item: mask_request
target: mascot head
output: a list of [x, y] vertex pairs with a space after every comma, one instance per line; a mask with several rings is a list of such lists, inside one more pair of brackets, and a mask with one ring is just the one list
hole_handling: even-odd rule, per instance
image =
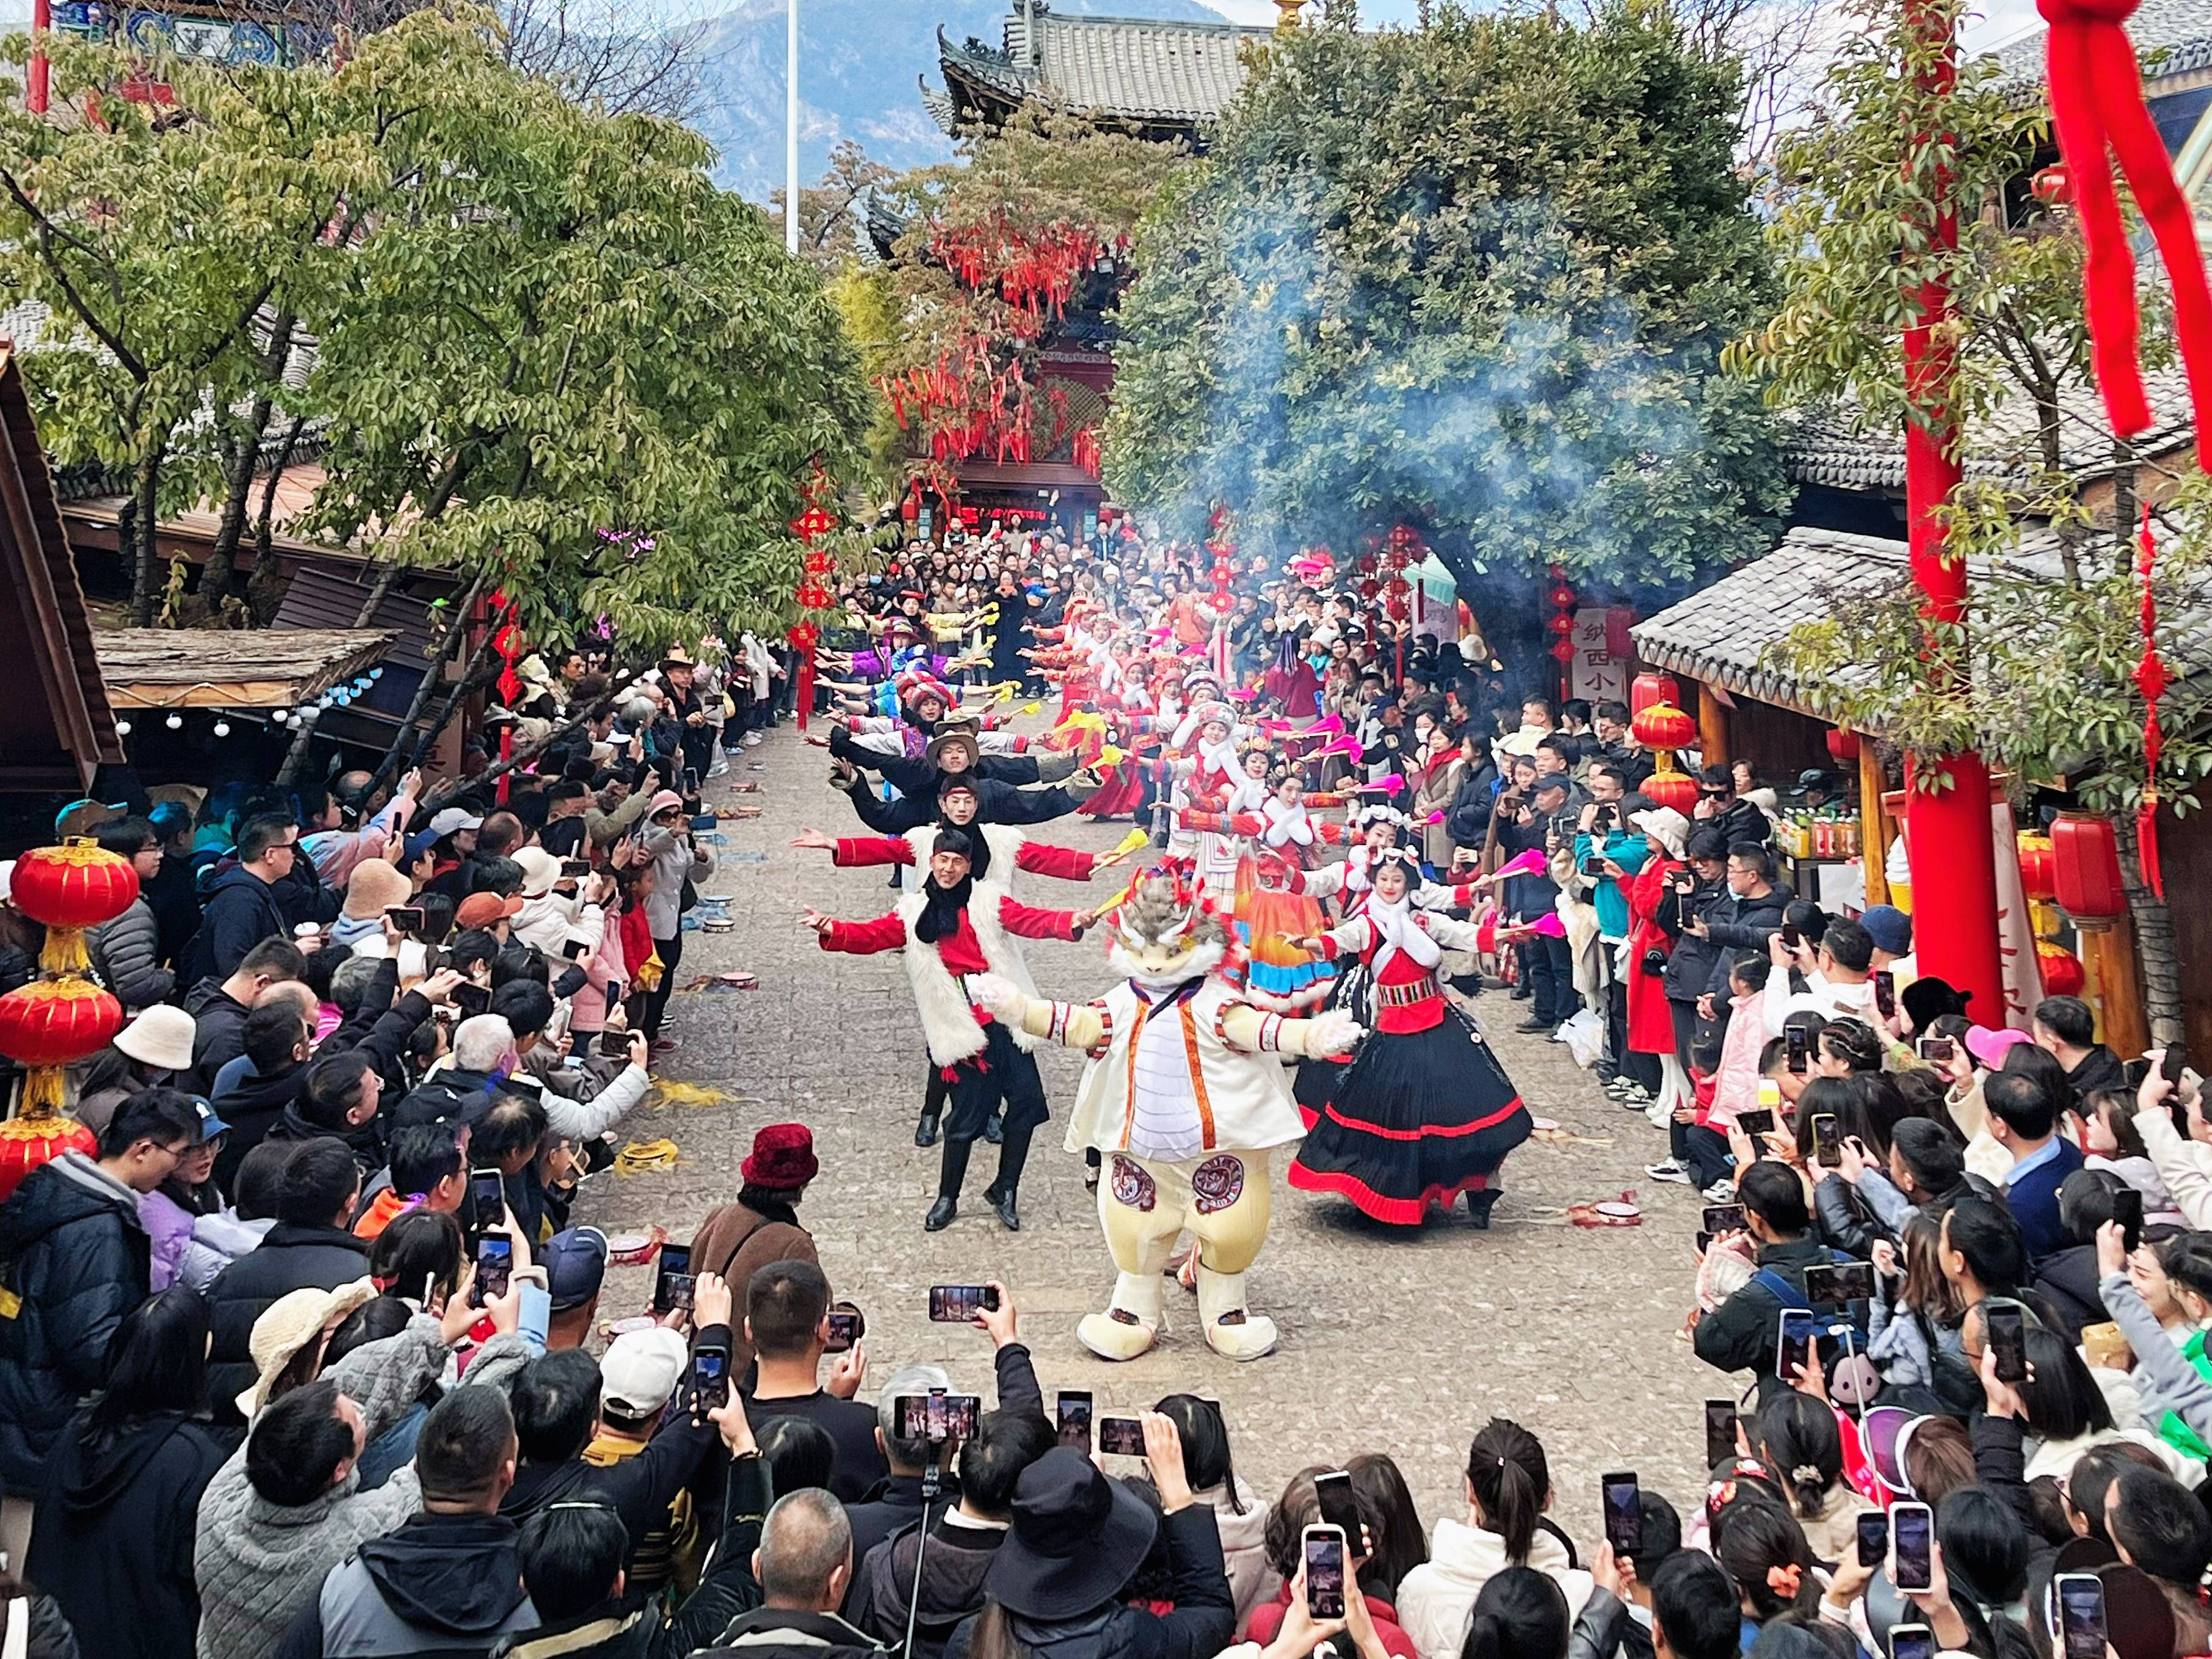
[[1109, 958], [1117, 970], [1147, 988], [1171, 987], [1217, 970], [1228, 960], [1234, 945], [1228, 923], [1210, 902], [1194, 890], [1186, 875], [1171, 869], [1158, 869], [1140, 875], [1115, 913]]

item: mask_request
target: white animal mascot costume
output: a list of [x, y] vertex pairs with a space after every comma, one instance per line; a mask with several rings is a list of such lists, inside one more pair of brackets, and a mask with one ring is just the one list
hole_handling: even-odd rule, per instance
[[1109, 1310], [1082, 1320], [1078, 1339], [1103, 1358], [1133, 1359], [1158, 1341], [1163, 1275], [1179, 1234], [1188, 1229], [1198, 1240], [1194, 1276], [1206, 1340], [1219, 1353], [1238, 1361], [1261, 1358], [1277, 1342], [1274, 1322], [1248, 1310], [1243, 1276], [1263, 1247], [1271, 1210], [1269, 1150], [1299, 1138], [1304, 1130], [1278, 1054], [1320, 1057], [1347, 1052], [1363, 1035], [1356, 1021], [1340, 1011], [1290, 1019], [1250, 1006], [1222, 971], [1233, 941], [1225, 917], [1179, 872], [1155, 870], [1139, 878], [1116, 914], [1109, 960], [1129, 977], [1091, 1003], [1072, 1004], [1042, 1000], [994, 975], [971, 982], [982, 1006], [1018, 1030], [1090, 1054], [1068, 1129], [1068, 1148], [1097, 1148], [1108, 1166], [1098, 1189], [1103, 1231], [1120, 1273]]

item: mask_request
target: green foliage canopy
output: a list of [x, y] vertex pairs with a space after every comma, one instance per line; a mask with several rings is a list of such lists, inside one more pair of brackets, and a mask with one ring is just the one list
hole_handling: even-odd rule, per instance
[[1733, 65], [1702, 58], [1658, 9], [1620, 3], [1580, 26], [1544, 13], [1474, 16], [1443, 5], [1419, 32], [1357, 33], [1339, 21], [1266, 44], [1202, 161], [1161, 194], [1139, 233], [1107, 442], [1108, 476], [1120, 498], [1159, 509], [1174, 530], [1195, 534], [1214, 500], [1230, 505], [1244, 532], [1285, 544], [1347, 542], [1406, 520], [1421, 529], [1463, 580], [1483, 568], [1526, 574], [1556, 561], [1578, 574], [1631, 585], [1670, 579], [1763, 550], [1788, 496], [1771, 429], [1747, 387], [1717, 371], [1722, 343], [1750, 323], [1767, 290], [1765, 258], [1731, 156], [1737, 87]]

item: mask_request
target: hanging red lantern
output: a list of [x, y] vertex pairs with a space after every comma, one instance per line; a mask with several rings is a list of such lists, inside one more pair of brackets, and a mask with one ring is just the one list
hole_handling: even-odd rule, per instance
[[18, 858], [10, 876], [10, 896], [15, 907], [50, 930], [40, 964], [50, 973], [80, 971], [88, 967], [82, 931], [119, 917], [139, 896], [139, 880], [131, 861], [102, 849], [90, 839], [73, 839], [60, 846], [33, 848]]
[[2051, 826], [2054, 894], [2057, 902], [2076, 922], [2109, 921], [2125, 913], [2126, 901], [2120, 872], [2114, 826], [2109, 819], [2075, 814], [2061, 814]]
[[1553, 588], [1547, 596], [1550, 604], [1556, 608], [1565, 610], [1572, 608], [1576, 602], [1577, 596], [1573, 589], [1563, 584]]
[[1695, 721], [1683, 710], [1669, 703], [1654, 703], [1636, 713], [1632, 722], [1632, 732], [1638, 744], [1656, 751], [1669, 751], [1695, 744], [1698, 735]]
[[1656, 702], [1679, 706], [1676, 684], [1669, 676], [1647, 670], [1635, 678], [1631, 688], [1631, 707], [1632, 714], [1638, 714]]
[[0, 1201], [33, 1170], [65, 1151], [96, 1152], [96, 1140], [89, 1130], [62, 1111], [65, 1085], [64, 1067], [100, 1052], [122, 1028], [124, 1012], [118, 999], [76, 973], [40, 979], [0, 998], [0, 1052], [26, 1067], [27, 1075], [16, 1115], [0, 1126]]
[[1825, 735], [1826, 746], [1832, 760], [1839, 766], [1855, 764], [1858, 759], [1860, 751], [1860, 740], [1856, 733], [1846, 730], [1832, 728]]
[[2043, 167], [2031, 177], [2031, 191], [2039, 201], [2048, 206], [2071, 201], [2072, 190], [2063, 161]]
[[1638, 791], [1656, 805], [1671, 808], [1686, 817], [1691, 816], [1698, 801], [1698, 780], [1690, 775], [1669, 769], [1656, 772], [1638, 786]]
[[2078, 996], [2087, 984], [2085, 966], [2075, 954], [2052, 941], [2038, 940], [2037, 952], [2045, 994], [2048, 996]]
[[1574, 626], [1573, 618], [1569, 615], [1563, 613], [1554, 615], [1548, 619], [1547, 626], [1551, 633], [1561, 638], [1565, 638], [1572, 633]]
[[1576, 647], [1570, 639], [1559, 639], [1549, 647], [1550, 654], [1565, 667], [1571, 662], [1576, 653]]
[[2051, 902], [2056, 897], [2055, 860], [2052, 844], [2049, 837], [2023, 833], [2016, 836], [2021, 877], [2025, 896], [2035, 902]]

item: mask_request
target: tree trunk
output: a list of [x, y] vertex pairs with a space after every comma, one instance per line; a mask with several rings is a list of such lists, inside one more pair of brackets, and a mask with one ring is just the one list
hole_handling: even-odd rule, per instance
[[306, 423], [306, 416], [295, 416], [289, 428], [278, 454], [269, 472], [255, 526], [256, 556], [246, 589], [257, 623], [265, 623], [274, 617], [282, 598], [274, 590], [278, 565], [273, 544], [274, 499], [283, 474], [288, 465]]
[[[529, 763], [592, 720], [601, 718], [613, 708], [622, 690], [612, 690], [589, 708], [574, 714], [538, 738], [517, 749], [511, 757], [471, 777], [449, 783], [422, 804], [426, 815], [452, 799], [491, 782]], [[614, 678], [617, 687], [627, 689], [637, 671], [633, 669]]]
[[367, 795], [398, 774], [401, 757], [409, 750], [411, 731], [434, 695], [446, 665], [465, 639], [469, 616], [488, 578], [481, 573], [468, 588], [454, 612], [453, 621], [429, 663], [386, 753], [380, 763]]
[[136, 628], [153, 627], [161, 599], [161, 585], [156, 574], [160, 567], [155, 501], [161, 462], [158, 449], [137, 463], [133, 477], [132, 508], [133, 562], [132, 616]]
[[275, 410], [274, 390], [290, 351], [296, 319], [283, 313], [273, 323], [269, 350], [261, 356], [263, 389], [255, 398], [237, 452], [228, 459], [225, 469], [226, 489], [212, 549], [202, 574], [201, 594], [210, 610], [220, 617], [222, 601], [235, 587], [234, 561], [242, 537], [263, 439]]
[[464, 699], [490, 683], [490, 679], [479, 680], [499, 631], [495, 620], [488, 621], [483, 639], [478, 642], [464, 672], [428, 726], [418, 735], [406, 766], [410, 769], [419, 767], [432, 744], [455, 714]]
[[398, 559], [392, 558], [380, 566], [353, 624], [356, 628], [367, 628], [373, 625], [374, 617], [388, 596], [394, 584], [399, 568]]
[[2118, 812], [2114, 815], [2123, 882], [2136, 934], [2144, 988], [2145, 1011], [2154, 1046], [2160, 1046], [2183, 1035], [2179, 966], [2170, 908], [2142, 881], [2136, 825], [2132, 813]]
[[297, 781], [310, 751], [313, 738], [322, 712], [320, 706], [310, 706], [301, 716], [295, 734], [275, 780], [277, 788], [288, 788]]

